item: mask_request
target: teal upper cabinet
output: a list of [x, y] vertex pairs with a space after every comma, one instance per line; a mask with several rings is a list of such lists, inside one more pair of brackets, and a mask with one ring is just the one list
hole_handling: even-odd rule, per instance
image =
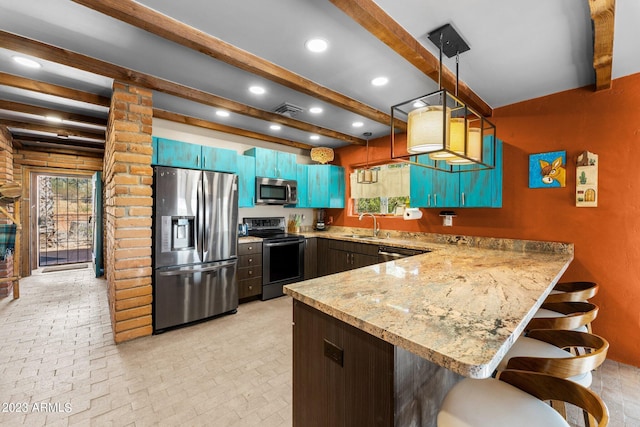
[[199, 145], [193, 144], [161, 138], [157, 138], [157, 165], [179, 167], [183, 168], [200, 169], [201, 167], [201, 146]]
[[[502, 207], [502, 152], [503, 150], [502, 141], [496, 140], [496, 149], [495, 168], [493, 169], [471, 172], [464, 172], [460, 173], [460, 207]], [[483, 155], [485, 159], [490, 159], [494, 155], [493, 151], [493, 144], [488, 140], [484, 145]], [[466, 168], [471, 169], [474, 166], [460, 166], [461, 171]]]
[[252, 157], [239, 155], [237, 156], [238, 180], [238, 207], [253, 207], [255, 203], [255, 159]]
[[344, 168], [333, 165], [307, 165], [307, 193], [308, 207], [315, 208], [344, 208], [345, 204], [345, 175]]
[[177, 141], [163, 138], [153, 137], [153, 153], [152, 160], [153, 164], [176, 167], [234, 173], [237, 173], [237, 152], [232, 150]]
[[255, 158], [256, 172], [256, 176], [261, 177], [287, 179], [295, 180], [297, 176], [296, 156], [295, 154], [262, 148], [257, 147], [246, 151], [244, 154]]
[[[453, 207], [458, 206], [459, 180], [458, 174], [449, 173], [415, 165], [410, 165], [410, 205], [413, 207]], [[434, 167], [435, 161], [431, 159], [426, 154], [417, 156], [416, 162]]]
[[206, 170], [222, 172], [234, 173], [238, 172], [237, 160], [238, 154], [235, 150], [231, 150], [208, 146], [201, 146], [201, 157], [202, 169]]
[[153, 149], [151, 164], [153, 165], [157, 165], [158, 163], [158, 137], [152, 137], [152, 151]]
[[[454, 173], [445, 172], [413, 165], [410, 166], [410, 206], [415, 207], [436, 207], [446, 208], [469, 207], [502, 207], [502, 183], [503, 179], [502, 156], [502, 141], [496, 139], [496, 165], [494, 169]], [[433, 165], [434, 161], [429, 159], [428, 155], [421, 155], [417, 157], [417, 163]], [[493, 156], [492, 145], [487, 143], [484, 147], [484, 156]], [[475, 166], [459, 166], [455, 168], [466, 169], [473, 169]]]
[[307, 208], [311, 207], [311, 202], [309, 197], [308, 184], [308, 165], [304, 164], [297, 164], [297, 174], [296, 178], [297, 184], [297, 191], [298, 201], [295, 207], [302, 208]]

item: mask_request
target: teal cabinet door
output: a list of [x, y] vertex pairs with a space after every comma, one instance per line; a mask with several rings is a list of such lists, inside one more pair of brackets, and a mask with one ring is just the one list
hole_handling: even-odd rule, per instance
[[232, 150], [208, 146], [201, 146], [202, 169], [206, 170], [222, 172], [235, 173], [238, 171], [237, 160], [238, 155], [236, 151]]
[[[459, 178], [457, 173], [450, 173], [416, 165], [410, 165], [410, 205], [413, 207], [457, 207], [459, 204]], [[421, 155], [416, 157], [416, 162], [430, 166], [435, 166], [435, 161], [430, 159], [428, 155]]]
[[296, 158], [295, 154], [257, 147], [245, 151], [244, 154], [255, 158], [256, 170], [256, 176], [261, 177], [287, 179], [296, 179], [297, 173]]
[[345, 204], [345, 175], [344, 168], [333, 165], [308, 165], [308, 184], [307, 189], [308, 193], [309, 207], [316, 208], [344, 208]]
[[[460, 172], [460, 207], [502, 207], [502, 141], [496, 139], [495, 168], [486, 170], [465, 172]], [[489, 135], [483, 145], [483, 155], [485, 159], [494, 157], [493, 146]], [[460, 166], [461, 171], [473, 169], [473, 166]]]
[[152, 156], [151, 165], [157, 165], [158, 163], [158, 138], [156, 137], [152, 137], [152, 149], [153, 151]]
[[255, 203], [255, 159], [252, 157], [239, 155], [237, 156], [238, 180], [238, 207], [253, 207]]
[[338, 166], [330, 165], [329, 168], [329, 208], [345, 208], [345, 173], [344, 168]]
[[183, 168], [200, 169], [201, 167], [201, 146], [162, 138], [157, 138], [157, 165], [179, 167]]
[[308, 165], [302, 164], [298, 164], [296, 170], [297, 168], [296, 182], [297, 180], [297, 191], [298, 201], [296, 207], [301, 208], [307, 208], [311, 207], [309, 198], [308, 183]]

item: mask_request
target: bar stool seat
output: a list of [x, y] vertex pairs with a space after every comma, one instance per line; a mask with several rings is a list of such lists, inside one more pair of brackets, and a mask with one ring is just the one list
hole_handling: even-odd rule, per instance
[[596, 394], [574, 382], [544, 374], [514, 370], [506, 370], [500, 374], [499, 379], [465, 379], [456, 384], [445, 397], [437, 417], [437, 427], [551, 427], [560, 426], [565, 427], [570, 425], [561, 415], [545, 402], [549, 400], [568, 402], [582, 408], [595, 418], [599, 427], [608, 425], [608, 411], [606, 406]]

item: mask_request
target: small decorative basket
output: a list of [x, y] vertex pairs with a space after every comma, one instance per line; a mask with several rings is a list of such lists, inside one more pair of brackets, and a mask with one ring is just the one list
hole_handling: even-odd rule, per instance
[[310, 155], [311, 159], [322, 164], [325, 164], [333, 160], [334, 160], [334, 152], [332, 148], [324, 147], [316, 147], [311, 149]]

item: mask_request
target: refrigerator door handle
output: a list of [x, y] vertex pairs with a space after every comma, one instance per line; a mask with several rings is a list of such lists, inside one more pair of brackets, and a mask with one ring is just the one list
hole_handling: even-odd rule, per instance
[[203, 178], [201, 173], [198, 180], [197, 191], [197, 197], [196, 204], [198, 228], [197, 231], [197, 249], [200, 259], [200, 261], [204, 261], [203, 251], [204, 249], [204, 241], [205, 243], [203, 228], [204, 221], [203, 220], [203, 208], [204, 210], [203, 195], [202, 182]]
[[232, 266], [236, 263], [235, 259], [234, 261], [227, 262], [222, 264], [217, 264], [213, 266], [203, 267], [205, 268], [181, 269], [177, 269], [168, 271], [164, 271], [157, 273], [161, 276], [169, 276], [184, 275], [200, 273], [205, 272], [210, 272], [220, 270], [226, 267]]

